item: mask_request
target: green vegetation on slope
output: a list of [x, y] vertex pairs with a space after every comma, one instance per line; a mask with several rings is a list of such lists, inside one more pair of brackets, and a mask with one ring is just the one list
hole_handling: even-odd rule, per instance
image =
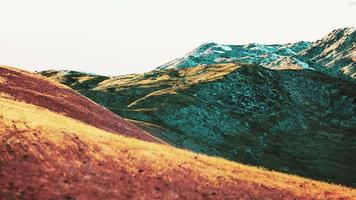
[[352, 83], [332, 78], [314, 71], [306, 70], [283, 70], [275, 71], [258, 66], [229, 64], [219, 64], [210, 66], [200, 66], [183, 69], [169, 69], [140, 74], [109, 78], [95, 84], [87, 84], [99, 77], [91, 75], [73, 76], [59, 72], [55, 74], [42, 73], [75, 89], [81, 93], [118, 114], [129, 119], [150, 123], [149, 125], [138, 122], [141, 127], [146, 127], [151, 133], [169, 143], [179, 147], [210, 155], [219, 156], [232, 160], [248, 164], [256, 165], [283, 172], [300, 175], [316, 179], [351, 185], [355, 184], [356, 144], [356, 86]]

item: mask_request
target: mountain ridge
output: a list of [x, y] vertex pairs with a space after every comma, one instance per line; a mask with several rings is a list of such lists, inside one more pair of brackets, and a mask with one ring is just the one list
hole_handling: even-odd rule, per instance
[[[331, 76], [345, 79], [355, 81], [356, 77], [356, 27], [349, 27], [347, 28], [337, 29], [327, 35], [321, 39], [314, 42], [300, 41], [300, 42], [284, 44], [264, 44], [252, 43], [244, 45], [229, 45], [213, 43], [206, 43], [200, 46], [191, 52], [182, 57], [169, 62], [157, 68], [156, 70], [164, 69], [193, 67], [199, 65], [205, 65], [230, 62], [247, 63], [261, 65], [268, 68], [277, 69], [281, 68], [308, 69], [313, 69], [327, 74]], [[286, 58], [290, 62], [283, 62]]]

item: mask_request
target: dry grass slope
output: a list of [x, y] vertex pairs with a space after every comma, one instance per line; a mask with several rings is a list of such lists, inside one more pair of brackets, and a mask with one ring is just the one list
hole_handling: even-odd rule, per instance
[[43, 76], [31, 73], [21, 70], [4, 66], [0, 66], [0, 96], [25, 102], [46, 108], [52, 111], [62, 114], [89, 124], [101, 129], [112, 132], [148, 141], [158, 142], [158, 140], [149, 135], [140, 129], [99, 105], [81, 95], [68, 87], [58, 83]]

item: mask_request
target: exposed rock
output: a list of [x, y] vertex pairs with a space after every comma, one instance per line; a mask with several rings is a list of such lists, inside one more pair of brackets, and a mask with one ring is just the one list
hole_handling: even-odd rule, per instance
[[300, 58], [309, 63], [313, 68], [317, 70], [328, 74], [335, 77], [339, 77], [351, 80], [356, 80], [356, 27], [347, 28], [335, 30], [322, 39], [315, 42], [307, 49], [300, 53]]

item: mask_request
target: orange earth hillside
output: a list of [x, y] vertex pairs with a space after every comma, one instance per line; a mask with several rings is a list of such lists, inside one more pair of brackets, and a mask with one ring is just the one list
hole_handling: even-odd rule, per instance
[[149, 141], [159, 142], [159, 140], [153, 137], [115, 114], [81, 95], [70, 88], [53, 81], [40, 75], [9, 67], [4, 66], [0, 66], [0, 96], [11, 99], [14, 99], [46, 108], [53, 111], [81, 121], [101, 129], [115, 133], [137, 138], [142, 140]]
[[315, 181], [247, 166], [216, 158], [196, 154], [164, 145], [143, 141], [108, 132], [44, 108], [6, 98], [0, 97], [0, 199], [356, 199], [356, 190], [340, 186]]

